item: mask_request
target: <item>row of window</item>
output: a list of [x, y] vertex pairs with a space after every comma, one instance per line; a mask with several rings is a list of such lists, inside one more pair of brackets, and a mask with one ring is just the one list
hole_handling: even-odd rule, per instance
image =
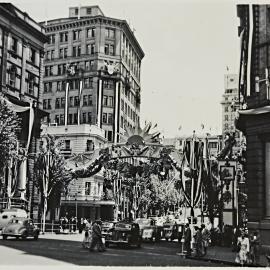
[[[81, 114], [82, 116], [80, 120], [80, 124], [87, 124], [85, 123], [91, 124], [93, 123], [92, 114], [91, 112], [84, 112]], [[68, 114], [68, 118], [67, 121], [69, 125], [76, 124], [78, 124], [78, 114], [76, 113], [72, 114]], [[58, 124], [57, 125], [65, 125], [64, 114], [58, 114], [60, 115], [55, 115], [55, 117], [54, 122]]]
[[122, 47], [122, 56], [125, 61], [131, 70], [135, 75], [138, 78], [140, 78], [140, 60], [136, 53], [131, 44], [125, 36], [123, 33], [122, 40], [123, 38]]
[[[94, 142], [91, 140], [87, 140], [86, 145], [86, 151], [93, 151], [95, 148]], [[71, 147], [70, 140], [65, 140], [64, 143], [64, 149], [67, 150], [71, 150]]]
[[[66, 86], [66, 82], [64, 81], [59, 81], [55, 82], [45, 82], [44, 85], [44, 93], [47, 93], [52, 92], [53, 88], [53, 84], [56, 85], [56, 91], [65, 91]], [[83, 88], [93, 88], [94, 84], [93, 79], [92, 77], [88, 77], [83, 79]], [[69, 83], [69, 88], [70, 90], [74, 90], [79, 89], [80, 81], [81, 80], [77, 79], [75, 80], [70, 80]], [[104, 88], [107, 89], [114, 89], [114, 82], [111, 80], [105, 80], [104, 83]], [[104, 103], [105, 107], [107, 103], [106, 100], [107, 99], [108, 100], [108, 104], [111, 104], [110, 101], [111, 98], [106, 96], [103, 98], [105, 99]], [[110, 106], [114, 106], [112, 105], [107, 105]]]
[[137, 116], [135, 111], [132, 110], [130, 106], [126, 103], [125, 103], [123, 99], [121, 99], [121, 109], [124, 113], [126, 115], [129, 117], [134, 121], [136, 121]]
[[93, 189], [91, 183], [92, 182], [85, 182], [85, 195], [96, 195], [101, 196], [102, 191], [101, 186], [101, 185], [99, 182], [97, 188], [94, 182], [93, 185]]
[[[8, 50], [10, 50], [12, 54], [10, 55], [14, 54], [19, 56], [22, 57], [22, 53], [24, 49], [24, 51], [26, 56], [26, 61], [31, 63], [34, 65], [39, 66], [40, 60], [40, 55], [38, 51], [32, 47], [26, 47], [25, 50], [22, 41], [14, 37], [10, 36], [9, 38], [8, 36]], [[0, 34], [0, 39], [1, 37], [1, 32]]]
[[124, 128], [124, 125], [133, 129], [135, 129], [135, 125], [134, 127], [131, 123], [129, 123], [126, 118], [125, 120], [123, 116], [121, 116], [120, 121], [120, 127], [123, 128]]
[[[68, 55], [68, 48], [60, 48], [59, 50], [59, 54], [58, 58], [64, 59], [68, 57], [68, 56], [77, 57], [81, 56], [82, 54], [81, 46], [79, 45], [77, 46], [73, 46], [72, 49], [72, 54], [70, 55]], [[104, 49], [104, 54], [114, 56], [115, 54], [115, 46], [112, 44], [105, 44]], [[96, 51], [95, 48], [95, 44], [93, 43], [91, 44], [87, 44], [85, 54], [90, 55], [94, 55]], [[45, 54], [45, 60], [52, 60], [56, 59], [55, 52], [55, 50], [47, 50]]]
[[105, 124], [113, 124], [113, 114], [111, 113], [103, 113], [102, 116], [102, 123]]
[[[80, 30], [73, 30], [72, 33], [72, 40], [74, 41], [81, 40], [82, 38], [82, 34], [84, 30]], [[105, 28], [105, 38], [111, 39], [115, 39], [115, 29], [109, 28]], [[88, 38], [92, 38], [96, 37], [96, 28], [94, 27], [90, 28], [87, 28], [86, 31], [86, 37]], [[69, 34], [69, 32], [60, 32], [59, 35], [59, 40], [61, 43], [66, 42], [68, 42]], [[48, 36], [49, 39], [48, 44], [55, 44], [56, 40], [56, 34], [52, 34]]]

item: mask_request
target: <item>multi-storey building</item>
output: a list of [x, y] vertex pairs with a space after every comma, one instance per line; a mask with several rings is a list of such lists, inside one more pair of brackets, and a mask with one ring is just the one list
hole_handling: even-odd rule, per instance
[[[139, 123], [140, 115], [140, 96], [141, 90], [140, 81], [141, 63], [144, 53], [126, 21], [105, 17], [103, 13], [98, 6], [89, 6], [85, 7], [70, 7], [69, 12], [69, 17], [47, 21], [41, 24], [45, 27], [49, 41], [45, 47], [45, 63], [43, 107], [50, 115], [48, 122], [60, 125], [93, 124], [105, 130], [105, 137], [110, 142], [119, 142], [119, 133], [124, 132], [124, 126], [134, 127]], [[67, 68], [72, 76], [67, 77]]]
[[244, 98], [245, 105], [244, 109], [240, 111], [240, 116], [237, 123], [238, 128], [246, 135], [247, 147], [246, 158], [248, 198], [247, 205], [248, 209], [248, 226], [250, 230], [260, 230], [262, 244], [269, 247], [270, 243], [270, 165], [270, 120], [269, 116], [270, 110], [269, 83], [269, 73], [270, 59], [269, 54], [270, 50], [270, 20], [269, 5], [237, 5], [237, 12], [240, 19], [239, 34], [241, 41], [241, 70], [239, 82], [239, 89]]
[[[23, 200], [30, 200], [30, 210], [32, 209], [31, 202], [35, 194], [32, 182], [33, 178], [33, 158], [37, 148], [37, 138], [40, 132], [40, 119], [44, 116], [45, 112], [40, 109], [40, 101], [43, 85], [43, 66], [44, 44], [47, 40], [43, 27], [37, 23], [26, 13], [20, 10], [10, 3], [0, 3], [0, 91], [4, 96], [7, 101], [18, 114], [21, 119], [22, 128], [18, 138], [18, 148], [21, 153], [27, 154], [29, 158], [17, 163], [16, 160], [11, 161], [7, 169], [12, 172], [6, 171], [5, 183], [4, 187], [7, 188], [7, 192], [1, 195], [11, 197], [11, 187], [17, 190], [14, 196], [18, 196]], [[13, 186], [15, 182], [17, 185]], [[26, 190], [28, 195], [26, 197]]]

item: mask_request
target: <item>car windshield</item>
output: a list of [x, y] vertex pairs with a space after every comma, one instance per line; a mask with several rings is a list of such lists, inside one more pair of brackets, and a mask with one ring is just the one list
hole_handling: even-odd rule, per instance
[[8, 223], [13, 224], [23, 224], [23, 220], [13, 219]]

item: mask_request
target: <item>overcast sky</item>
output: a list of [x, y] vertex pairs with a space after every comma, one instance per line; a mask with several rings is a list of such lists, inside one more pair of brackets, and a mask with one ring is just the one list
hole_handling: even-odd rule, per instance
[[[212, 133], [221, 133], [221, 98], [224, 91], [224, 74], [228, 73], [226, 66], [229, 66], [229, 73], [238, 73], [239, 59], [239, 42], [237, 34], [238, 19], [236, 12], [236, 3], [230, 0], [209, 1], [155, 0], [28, 0], [9, 0], [37, 21], [41, 21], [68, 16], [68, 6], [99, 5], [106, 16], [122, 19], [126, 19], [135, 30], [135, 35], [144, 51], [145, 55], [142, 64], [141, 82], [142, 86], [141, 121], [143, 126], [145, 120], [157, 123], [159, 129], [168, 137], [191, 134], [193, 130], [200, 131], [203, 123], [206, 131], [211, 128]], [[182, 126], [180, 132], [178, 126]]]

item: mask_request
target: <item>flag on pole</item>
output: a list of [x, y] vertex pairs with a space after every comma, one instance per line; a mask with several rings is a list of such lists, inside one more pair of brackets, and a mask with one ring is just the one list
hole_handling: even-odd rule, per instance
[[254, 28], [253, 21], [253, 6], [251, 3], [249, 6], [249, 32], [248, 45], [248, 49], [247, 66], [247, 96], [250, 96], [251, 92], [251, 65], [252, 51], [253, 33], [253, 26]]
[[83, 82], [81, 78], [79, 85], [79, 98], [78, 113], [77, 111], [78, 115], [78, 125], [80, 125], [80, 120], [81, 106], [81, 98], [82, 90]]
[[66, 81], [66, 85], [65, 96], [65, 126], [67, 126], [68, 120], [67, 122], [68, 112], [68, 97], [69, 83], [70, 82]]

